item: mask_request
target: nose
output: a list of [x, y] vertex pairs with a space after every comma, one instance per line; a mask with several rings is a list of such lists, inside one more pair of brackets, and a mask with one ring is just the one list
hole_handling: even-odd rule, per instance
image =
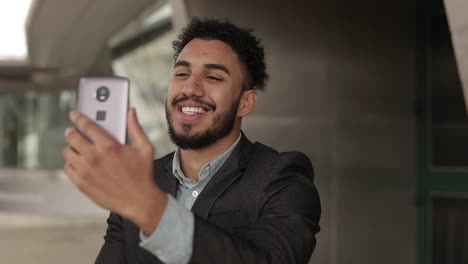
[[201, 80], [196, 75], [192, 74], [187, 80], [184, 85], [182, 89], [182, 92], [184, 96], [191, 97], [193, 96], [198, 97], [203, 97], [204, 95], [204, 91], [203, 89]]

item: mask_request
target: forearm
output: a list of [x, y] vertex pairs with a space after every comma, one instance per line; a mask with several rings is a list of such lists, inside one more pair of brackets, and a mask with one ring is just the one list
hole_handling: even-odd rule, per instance
[[134, 223], [143, 231], [145, 235], [151, 235], [158, 226], [165, 211], [168, 203], [168, 195], [160, 190], [159, 187], [154, 186], [154, 188], [148, 188], [145, 193], [140, 195], [140, 201], [135, 203], [127, 218]]
[[141, 241], [140, 246], [159, 258], [163, 262], [167, 264], [179, 264], [188, 263], [192, 253], [192, 249], [194, 226], [194, 214], [182, 206], [171, 196], [168, 195], [168, 203], [159, 224], [149, 237], [140, 232], [140, 237]]

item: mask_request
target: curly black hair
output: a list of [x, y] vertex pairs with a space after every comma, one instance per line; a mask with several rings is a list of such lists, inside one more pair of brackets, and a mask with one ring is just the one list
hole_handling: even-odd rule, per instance
[[244, 63], [247, 70], [247, 75], [243, 84], [242, 90], [249, 90], [254, 89], [259, 90], [263, 90], [268, 76], [266, 72], [266, 67], [264, 59], [264, 50], [259, 41], [253, 34], [253, 30], [249, 28], [241, 28], [235, 25], [226, 19], [223, 20], [211, 18], [202, 18], [194, 17], [191, 21], [181, 32], [177, 40], [173, 41], [172, 45], [175, 51], [174, 58], [176, 60], [183, 48], [193, 39], [218, 40], [228, 44], [237, 54], [242, 62]]

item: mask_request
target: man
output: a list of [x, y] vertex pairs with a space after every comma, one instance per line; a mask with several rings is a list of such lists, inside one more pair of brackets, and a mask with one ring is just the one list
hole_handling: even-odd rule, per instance
[[130, 109], [128, 116], [128, 132], [132, 145], [120, 145], [83, 115], [77, 112], [70, 112], [70, 120], [88, 136], [94, 144], [89, 143], [72, 127], [65, 132], [69, 146], [64, 150], [65, 171], [73, 183], [98, 205], [111, 211], [105, 241], [96, 262], [100, 264], [123, 263], [307, 263], [315, 246], [315, 235], [319, 230], [320, 204], [318, 195], [313, 183], [313, 171], [309, 160], [305, 155], [296, 152], [280, 153], [260, 143], [251, 143], [241, 131], [241, 119], [254, 110], [257, 102], [256, 90], [263, 89], [266, 77], [263, 49], [250, 30], [239, 28], [229, 22], [212, 19], [193, 19], [174, 43], [176, 61], [166, 103], [166, 113], [171, 139], [179, 147], [177, 151], [153, 162], [153, 147], [138, 122], [134, 108]]

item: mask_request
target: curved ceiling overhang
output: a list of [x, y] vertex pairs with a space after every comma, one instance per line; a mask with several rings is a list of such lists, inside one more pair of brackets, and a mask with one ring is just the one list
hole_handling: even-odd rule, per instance
[[[54, 69], [67, 75], [74, 75], [93, 74], [89, 71], [93, 65], [100, 65], [98, 61], [102, 53], [106, 50], [108, 40], [141, 12], [155, 3], [156, 0], [36, 0], [31, 7], [26, 27], [26, 32], [30, 62], [31, 66], [43, 69]], [[102, 67], [106, 67], [105, 63], [101, 63]]]

